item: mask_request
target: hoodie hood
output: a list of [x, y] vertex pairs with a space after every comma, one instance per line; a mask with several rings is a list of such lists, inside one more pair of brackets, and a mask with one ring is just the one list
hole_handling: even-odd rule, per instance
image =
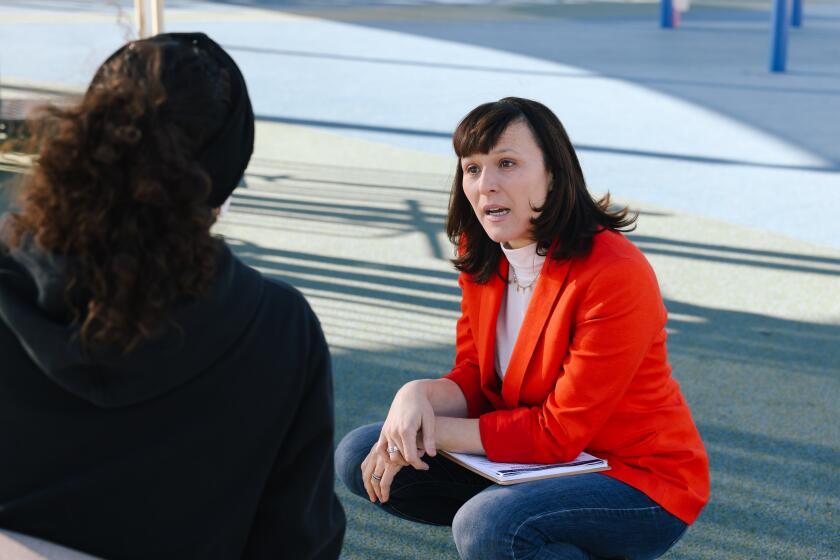
[[224, 358], [252, 322], [259, 308], [264, 286], [262, 275], [240, 262], [225, 244], [219, 258], [216, 280], [205, 299], [175, 308], [172, 317], [179, 328], [168, 328], [164, 334], [143, 344], [128, 354], [117, 348], [101, 347], [83, 353], [79, 338], [79, 327], [70, 323], [64, 302], [68, 262], [42, 251], [31, 240], [27, 240], [7, 254], [0, 254], [0, 319], [15, 335], [31, 359], [48, 378], [69, 392], [100, 407], [118, 407], [131, 405], [160, 396], [187, 382]]

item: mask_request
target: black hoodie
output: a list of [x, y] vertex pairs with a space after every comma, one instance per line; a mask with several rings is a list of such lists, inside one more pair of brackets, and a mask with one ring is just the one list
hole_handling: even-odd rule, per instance
[[178, 308], [174, 318], [181, 327], [125, 356], [119, 351], [84, 354], [79, 347], [77, 328], [66, 321], [62, 306], [64, 292], [63, 262], [39, 251], [30, 243], [10, 254], [0, 253], [0, 526], [109, 559], [338, 558], [345, 526], [344, 513], [333, 491], [333, 405], [329, 354], [319, 323], [301, 294], [289, 286], [267, 280], [224, 249], [215, 285], [205, 300]]

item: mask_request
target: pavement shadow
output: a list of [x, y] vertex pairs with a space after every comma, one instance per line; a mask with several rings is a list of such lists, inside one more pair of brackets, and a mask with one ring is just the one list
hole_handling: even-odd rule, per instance
[[775, 270], [833, 276], [840, 276], [840, 259], [821, 255], [810, 255], [778, 251], [759, 250], [742, 247], [735, 247], [717, 244], [703, 243], [630, 233], [628, 236], [645, 254], [662, 255], [700, 261], [748, 266]]
[[[376, 307], [399, 309], [408, 306], [456, 313], [459, 309], [456, 298], [460, 296], [456, 272], [444, 273], [416, 267], [375, 263], [359, 259], [321, 256], [302, 252], [260, 247], [243, 241], [230, 241], [236, 252], [244, 262], [264, 272], [269, 276], [284, 280], [303, 291], [319, 290], [319, 297], [331, 297], [341, 300], [350, 297], [360, 297], [376, 300]], [[407, 297], [402, 293], [407, 289], [418, 293]], [[433, 296], [449, 296], [449, 301], [439, 299]], [[441, 285], [441, 279], [448, 281], [450, 285]], [[284, 262], [277, 264], [281, 258]]]

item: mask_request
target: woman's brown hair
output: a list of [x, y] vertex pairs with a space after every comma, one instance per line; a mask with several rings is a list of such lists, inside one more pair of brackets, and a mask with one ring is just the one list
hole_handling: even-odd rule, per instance
[[495, 102], [483, 104], [475, 108], [460, 122], [453, 135], [453, 144], [458, 160], [452, 186], [446, 226], [447, 235], [460, 251], [452, 262], [458, 270], [470, 274], [476, 282], [485, 283], [498, 268], [501, 251], [500, 245], [487, 236], [462, 188], [463, 174], [461, 159], [477, 153], [486, 154], [494, 147], [508, 126], [516, 122], [523, 122], [528, 125], [543, 154], [545, 168], [552, 178], [552, 183], [543, 206], [533, 210], [541, 214], [531, 220], [538, 253], [545, 255], [556, 240], [551, 259], [562, 260], [588, 254], [595, 234], [605, 229], [616, 231], [631, 231], [636, 218], [627, 209], [611, 210], [609, 193], [596, 202], [588, 192], [581, 167], [568, 135], [557, 116], [543, 104], [523, 98], [507, 97]]
[[68, 278], [65, 299], [72, 321], [79, 325], [82, 345], [113, 345], [127, 352], [162, 331], [175, 305], [204, 296], [212, 284], [222, 243], [209, 233], [215, 217], [206, 200], [212, 184], [206, 172], [196, 163], [195, 154], [202, 142], [218, 128], [229, 104], [228, 77], [208, 56], [190, 50], [165, 61], [162, 48], [139, 40], [102, 65], [80, 103], [66, 108], [48, 107], [29, 123], [31, 149], [38, 153], [31, 173], [22, 186], [18, 212], [12, 214], [5, 233], [7, 250], [23, 246], [25, 240], [32, 240], [39, 251], [62, 257]]

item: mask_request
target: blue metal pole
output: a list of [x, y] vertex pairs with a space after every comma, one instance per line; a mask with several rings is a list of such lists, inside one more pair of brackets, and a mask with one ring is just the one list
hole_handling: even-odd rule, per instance
[[793, 0], [791, 23], [792, 27], [801, 27], [802, 17], [802, 0]]
[[771, 52], [769, 68], [771, 72], [784, 72], [786, 65], [787, 43], [786, 0], [774, 0], [772, 27]]
[[662, 28], [673, 28], [673, 9], [672, 0], [661, 0], [660, 20], [660, 24]]

